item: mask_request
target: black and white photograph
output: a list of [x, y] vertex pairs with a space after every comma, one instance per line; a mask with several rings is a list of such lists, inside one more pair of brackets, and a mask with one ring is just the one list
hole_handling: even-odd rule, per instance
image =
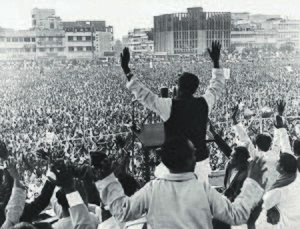
[[295, 0], [44, 0], [0, 0], [0, 229], [300, 229], [300, 1]]

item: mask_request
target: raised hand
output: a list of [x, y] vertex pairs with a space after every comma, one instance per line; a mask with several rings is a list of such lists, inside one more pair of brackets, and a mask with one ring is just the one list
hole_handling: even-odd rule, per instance
[[236, 117], [239, 110], [239, 104], [237, 105], [233, 108], [233, 115], [232, 116], [233, 124], [236, 125], [238, 124], [237, 119], [237, 117]]
[[265, 189], [267, 181], [263, 182], [263, 177], [264, 173], [268, 170], [264, 166], [266, 162], [265, 160], [264, 160], [260, 157], [256, 157], [251, 163], [249, 167], [248, 173], [248, 177], [252, 179], [258, 183], [263, 189]]
[[17, 168], [17, 163], [15, 159], [11, 157], [12, 158], [8, 158], [8, 160], [6, 162], [6, 166], [8, 171], [12, 178], [13, 176], [14, 180], [20, 180], [20, 178]]
[[210, 49], [208, 48], [207, 50], [214, 65], [214, 68], [218, 68], [220, 67], [219, 64], [220, 57], [221, 51], [221, 45], [219, 41], [213, 41], [212, 44], [212, 48]]
[[129, 73], [130, 73], [129, 63], [130, 61], [130, 53], [128, 48], [126, 46], [123, 50], [123, 53], [120, 54], [120, 60], [121, 66], [123, 70], [126, 75]]
[[113, 174], [113, 168], [112, 163], [111, 163], [109, 158], [105, 158], [105, 159], [101, 161], [100, 166], [96, 167], [93, 167], [94, 179], [96, 181], [101, 180], [105, 178], [111, 174], [112, 172]]
[[282, 116], [284, 112], [286, 104], [286, 102], [282, 100], [278, 100], [277, 103], [277, 110], [279, 115]]

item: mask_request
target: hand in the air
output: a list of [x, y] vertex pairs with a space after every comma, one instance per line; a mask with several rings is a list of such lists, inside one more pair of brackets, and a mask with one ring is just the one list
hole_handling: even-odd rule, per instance
[[11, 157], [6, 161], [6, 167], [8, 171], [12, 178], [13, 176], [14, 180], [20, 180], [20, 178], [17, 168], [17, 163], [15, 159]]
[[219, 63], [221, 52], [221, 45], [219, 41], [213, 41], [212, 44], [212, 48], [210, 49], [208, 48], [207, 50], [210, 56], [210, 57], [214, 64], [214, 68], [219, 68], [219, 66], [220, 68]]
[[74, 191], [75, 191], [74, 182], [74, 178], [70, 168], [68, 168], [65, 164], [63, 160], [59, 160], [54, 163], [51, 168], [51, 172], [52, 170], [56, 176], [57, 181], [56, 179], [57, 185], [58, 185], [62, 187], [66, 193], [70, 193]]
[[232, 116], [233, 124], [236, 125], [238, 124], [237, 119], [237, 117], [236, 117], [239, 110], [239, 104], [237, 105], [233, 108], [233, 115]]
[[96, 181], [101, 180], [105, 178], [111, 174], [113, 173], [113, 168], [112, 163], [111, 163], [109, 158], [106, 158], [100, 162], [100, 166], [96, 167], [93, 167], [94, 180]]
[[265, 168], [264, 166], [266, 162], [265, 160], [264, 160], [260, 157], [256, 157], [250, 164], [248, 172], [248, 177], [252, 179], [258, 183], [264, 190], [265, 188], [267, 183], [267, 179], [266, 181], [263, 181], [263, 176], [264, 174], [267, 170], [266, 166]]
[[286, 104], [286, 102], [282, 100], [278, 100], [280, 101], [277, 101], [277, 110], [279, 115], [282, 116], [284, 112]]
[[130, 53], [128, 48], [126, 46], [123, 50], [123, 53], [120, 54], [120, 58], [121, 66], [125, 74], [128, 74], [130, 71], [129, 65], [130, 59]]

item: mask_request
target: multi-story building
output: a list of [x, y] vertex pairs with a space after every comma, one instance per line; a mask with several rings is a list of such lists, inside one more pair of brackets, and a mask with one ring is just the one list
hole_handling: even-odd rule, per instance
[[153, 53], [154, 51], [153, 33], [153, 29], [147, 28], [139, 28], [129, 32], [128, 35], [123, 37], [122, 41], [124, 46], [128, 47], [133, 54], [135, 54], [140, 55], [138, 54]]
[[15, 31], [11, 30], [1, 29], [0, 32], [0, 60], [9, 60], [13, 59], [17, 60], [26, 59], [28, 58], [31, 59], [35, 58], [36, 54], [36, 32], [32, 30], [25, 30]]
[[60, 17], [55, 15], [55, 10], [51, 9], [38, 9], [36, 8], [32, 10], [32, 28], [28, 30], [22, 30], [16, 31], [5, 29], [0, 29], [0, 59], [25, 59], [48, 58], [90, 58], [102, 56], [107, 52], [113, 52], [113, 27], [109, 26], [107, 28], [104, 21], [86, 21], [64, 22], [61, 21]]
[[167, 14], [154, 17], [154, 46], [155, 52], [166, 52], [170, 54], [201, 54], [210, 46], [212, 41], [219, 40], [222, 44], [222, 46], [226, 48], [230, 46], [231, 18], [231, 13], [227, 12], [204, 12], [202, 7], [197, 7], [193, 8], [188, 8], [186, 13]]
[[293, 20], [283, 19], [276, 15], [250, 15], [248, 20], [241, 20], [233, 21], [232, 26], [233, 24], [231, 35], [231, 42], [235, 47], [240, 48], [248, 47], [259, 48], [268, 46], [272, 46], [278, 48], [282, 45], [288, 43], [293, 45], [296, 50], [300, 50], [300, 20]]
[[106, 27], [105, 21], [77, 21], [73, 22], [63, 22], [63, 28], [65, 32], [66, 40], [66, 52], [68, 58], [92, 58], [96, 56], [103, 56], [105, 52], [109, 52], [113, 51], [113, 26]]

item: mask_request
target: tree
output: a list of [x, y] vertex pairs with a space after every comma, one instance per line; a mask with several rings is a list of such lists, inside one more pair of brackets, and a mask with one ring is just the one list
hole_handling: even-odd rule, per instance
[[294, 51], [295, 49], [295, 43], [291, 42], [285, 42], [287, 43], [283, 43], [280, 47], [279, 49], [280, 51], [289, 53]]

